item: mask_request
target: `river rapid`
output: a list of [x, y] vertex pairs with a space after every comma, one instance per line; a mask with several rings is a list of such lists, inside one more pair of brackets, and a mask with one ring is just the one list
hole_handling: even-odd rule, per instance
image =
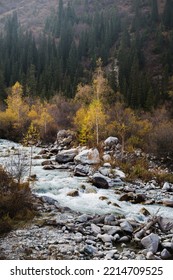
[[[146, 218], [140, 211], [144, 206], [140, 204], [134, 204], [124, 201], [119, 201], [120, 194], [117, 194], [116, 190], [121, 187], [107, 189], [98, 189], [90, 183], [88, 181], [88, 177], [80, 177], [74, 176], [72, 170], [62, 169], [44, 170], [41, 164], [45, 159], [36, 159], [36, 154], [37, 156], [41, 149], [36, 147], [33, 149], [32, 174], [36, 175], [36, 180], [32, 185], [31, 183], [32, 192], [39, 196], [47, 196], [57, 200], [62, 207], [68, 207], [76, 212], [90, 214], [112, 214], [123, 215], [127, 217], [135, 218], [137, 221], [144, 222]], [[12, 160], [18, 152], [24, 153], [29, 165], [30, 153], [30, 148], [23, 147], [19, 144], [9, 141], [0, 139], [0, 164], [4, 166], [10, 166], [10, 164], [14, 164], [14, 160]], [[152, 205], [145, 205], [145, 208], [153, 215], [159, 213], [160, 216], [173, 218], [173, 213], [172, 208], [163, 206], [163, 205], [154, 204]], [[150, 191], [155, 196], [162, 198], [164, 197], [164, 193], [159, 189], [154, 190], [151, 185], [146, 187], [142, 190], [143, 192]], [[69, 193], [76, 190], [78, 191], [78, 196], [73, 197], [69, 195]], [[26, 172], [24, 179], [29, 175]], [[53, 156], [51, 160], [55, 160]]]

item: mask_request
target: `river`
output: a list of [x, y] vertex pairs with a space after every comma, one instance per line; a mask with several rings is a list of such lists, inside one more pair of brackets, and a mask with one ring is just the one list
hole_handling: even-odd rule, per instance
[[[36, 174], [37, 179], [31, 187], [33, 192], [40, 196], [45, 195], [49, 197], [53, 198], [58, 201], [60, 205], [64, 207], [66, 206], [70, 208], [75, 211], [82, 213], [95, 214], [106, 214], [111, 213], [120, 215], [121, 213], [127, 217], [132, 217], [141, 222], [145, 220], [145, 216], [139, 212], [144, 206], [140, 204], [132, 204], [129, 202], [119, 202], [119, 195], [116, 194], [114, 188], [108, 189], [98, 189], [92, 185], [88, 182], [87, 177], [79, 177], [73, 176], [73, 172], [65, 169], [44, 170], [41, 164], [44, 159], [33, 159], [32, 168], [32, 174]], [[9, 165], [12, 157], [19, 150], [23, 152], [24, 151], [27, 158], [30, 159], [30, 148], [25, 148], [20, 145], [13, 142], [0, 139], [0, 164], [5, 165]], [[172, 208], [161, 205], [145, 205], [145, 207], [150, 213], [154, 215], [158, 212], [160, 216], [169, 217], [173, 217], [173, 213]], [[67, 194], [74, 190], [78, 190], [78, 196], [74, 197]], [[34, 148], [34, 152], [33, 157], [38, 154], [41, 148]], [[120, 207], [115, 206], [117, 203]], [[107, 199], [100, 199], [105, 198]]]

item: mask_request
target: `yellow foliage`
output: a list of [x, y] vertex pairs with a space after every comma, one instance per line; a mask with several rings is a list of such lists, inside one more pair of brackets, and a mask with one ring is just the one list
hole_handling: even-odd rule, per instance
[[47, 131], [47, 125], [54, 122], [54, 120], [52, 116], [50, 115], [49, 110], [50, 105], [46, 102], [41, 103], [38, 99], [37, 102], [37, 103], [33, 105], [32, 106], [29, 112], [28, 111], [28, 116], [29, 118], [33, 123], [35, 125], [41, 130], [39, 131], [43, 130], [45, 135]]
[[19, 82], [16, 82], [14, 86], [12, 87], [10, 92], [8, 96], [6, 101], [7, 105], [6, 113], [7, 117], [11, 117], [11, 119], [14, 123], [14, 126], [22, 126], [27, 117], [27, 112], [28, 114], [29, 107], [23, 99], [22, 97], [23, 91], [22, 87]]
[[100, 134], [100, 130], [104, 131], [104, 127], [106, 122], [106, 115], [105, 115], [102, 103], [98, 100], [94, 99], [88, 107], [82, 107], [78, 110], [74, 119], [74, 122], [77, 127], [79, 135], [79, 140], [81, 144], [85, 144], [90, 141], [94, 141], [98, 144]]

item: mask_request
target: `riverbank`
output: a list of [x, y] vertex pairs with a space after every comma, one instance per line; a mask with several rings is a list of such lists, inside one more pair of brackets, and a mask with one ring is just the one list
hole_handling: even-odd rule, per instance
[[86, 260], [91, 259], [99, 260], [106, 259], [121, 260], [132, 259], [136, 260], [157, 259], [173, 259], [173, 220], [167, 218], [163, 218], [158, 215], [152, 216], [146, 212], [145, 215], [148, 215], [145, 222], [140, 223], [132, 218], [126, 218], [123, 216], [117, 216], [112, 214], [104, 215], [92, 215], [77, 213], [66, 207], [61, 207], [57, 201], [45, 196], [41, 198], [37, 198], [35, 202], [35, 207], [37, 210], [37, 214], [35, 218], [24, 225], [20, 228], [0, 237], [0, 259], [23, 260], [28, 260], [32, 259], [39, 260], [65, 260], [69, 259], [78, 260]]

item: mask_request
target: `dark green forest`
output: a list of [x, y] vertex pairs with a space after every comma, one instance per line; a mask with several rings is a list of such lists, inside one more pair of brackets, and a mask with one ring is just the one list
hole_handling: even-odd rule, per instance
[[[23, 86], [25, 95], [39, 96], [48, 99], [54, 95], [60, 93], [69, 98], [73, 98], [79, 83], [85, 84], [91, 81], [98, 57], [102, 59], [104, 69], [110, 85], [115, 93], [118, 91], [122, 94], [127, 105], [134, 109], [138, 109], [142, 108], [148, 110], [161, 104], [170, 99], [170, 93], [171, 77], [173, 73], [173, 1], [167, 0], [163, 11], [159, 14], [158, 7], [158, 0], [152, 0], [148, 1], [136, 0], [132, 1], [129, 14], [124, 13], [116, 7], [116, 1], [109, 1], [108, 5], [105, 5], [105, 1], [70, 1], [64, 5], [63, 0], [59, 0], [58, 9], [53, 11], [50, 16], [46, 19], [44, 30], [39, 34], [33, 35], [31, 31], [23, 29], [20, 24], [17, 13], [7, 18], [3, 30], [0, 35], [0, 51], [1, 55], [0, 64], [0, 83], [1, 101], [6, 97], [6, 88], [10, 87], [18, 80]], [[118, 74], [114, 69], [118, 66]]]

